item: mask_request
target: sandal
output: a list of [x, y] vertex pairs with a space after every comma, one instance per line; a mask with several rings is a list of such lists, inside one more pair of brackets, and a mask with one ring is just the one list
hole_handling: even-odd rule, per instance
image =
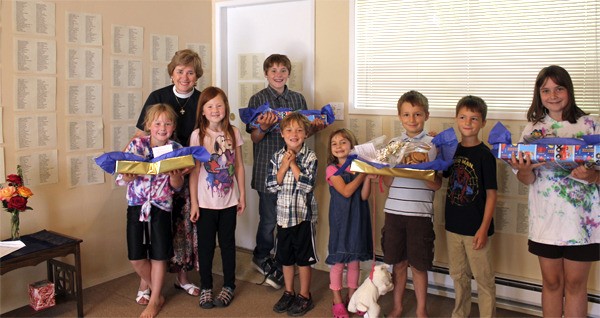
[[200, 288], [195, 285], [196, 284], [190, 283], [183, 285], [179, 282], [179, 281], [177, 277], [174, 284], [174, 288], [183, 290], [188, 294], [192, 296], [199, 296], [200, 292]]
[[349, 314], [344, 303], [340, 303], [336, 304], [333, 304], [332, 309], [333, 317], [336, 318], [349, 318]]
[[144, 291], [140, 290], [137, 291], [137, 294], [135, 299], [137, 304], [144, 306], [148, 305], [150, 298], [151, 291], [149, 288], [145, 290]]

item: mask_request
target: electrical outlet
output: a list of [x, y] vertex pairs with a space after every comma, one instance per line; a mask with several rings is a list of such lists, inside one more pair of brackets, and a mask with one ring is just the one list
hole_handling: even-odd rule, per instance
[[330, 102], [329, 104], [332, 108], [335, 116], [335, 120], [344, 120], [344, 103], [342, 102]]

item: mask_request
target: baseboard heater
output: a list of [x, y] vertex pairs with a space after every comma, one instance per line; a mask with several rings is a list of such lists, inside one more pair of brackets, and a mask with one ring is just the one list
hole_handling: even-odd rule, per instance
[[[541, 305], [541, 295], [542, 285], [510, 279], [500, 277], [496, 277], [496, 295], [497, 307], [505, 309], [537, 316], [542, 316]], [[453, 282], [449, 274], [448, 268], [435, 266], [428, 273], [428, 293], [434, 294], [445, 297], [454, 298], [454, 293]], [[588, 294], [588, 317], [600, 317], [600, 295]], [[472, 279], [472, 290], [476, 292], [476, 282]], [[477, 302], [477, 294], [473, 292], [473, 302]], [[412, 286], [412, 279], [410, 283]]]
[[[496, 297], [497, 307], [505, 309], [542, 317], [541, 300], [541, 294], [542, 286], [538, 284], [526, 282], [500, 277], [496, 277]], [[448, 268], [439, 266], [433, 266], [432, 270], [428, 272], [428, 293], [453, 299], [455, 296], [453, 282], [449, 274]], [[588, 317], [600, 318], [600, 295], [596, 294], [588, 294]], [[408, 274], [407, 288], [413, 289], [411, 270]], [[383, 262], [383, 257], [377, 254], [376, 259], [377, 262]], [[472, 279], [472, 290], [476, 292], [476, 282]], [[473, 292], [473, 302], [477, 303], [477, 294]]]

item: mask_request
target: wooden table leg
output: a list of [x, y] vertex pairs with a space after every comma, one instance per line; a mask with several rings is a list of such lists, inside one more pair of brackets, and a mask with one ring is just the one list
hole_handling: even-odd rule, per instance
[[76, 281], [77, 307], [78, 317], [84, 317], [83, 308], [83, 293], [82, 282], [81, 263], [80, 250], [80, 246], [81, 245], [77, 244], [74, 256], [75, 260], [76, 274]]

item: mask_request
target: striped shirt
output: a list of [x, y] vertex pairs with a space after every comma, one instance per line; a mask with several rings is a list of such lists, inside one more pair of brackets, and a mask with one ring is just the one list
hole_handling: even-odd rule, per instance
[[[429, 188], [423, 180], [399, 177], [395, 177], [389, 189], [388, 197], [385, 203], [384, 212], [397, 215], [425, 217], [433, 217], [433, 202], [435, 191]], [[404, 132], [401, 137], [402, 141], [426, 142], [431, 143], [432, 137], [427, 135], [427, 132], [423, 131], [414, 138], [409, 138]]]
[[285, 229], [299, 224], [304, 221], [310, 221], [315, 224], [317, 220], [317, 203], [313, 193], [314, 187], [316, 182], [317, 166], [318, 166], [316, 154], [304, 145], [300, 151], [296, 154], [296, 161], [300, 170], [300, 175], [297, 182], [291, 169], [287, 171], [281, 185], [277, 183], [277, 174], [286, 150], [284, 147], [275, 153], [269, 164], [268, 175], [266, 181], [266, 187], [269, 192], [273, 193], [277, 193], [277, 224]]
[[[260, 142], [253, 144], [253, 155], [254, 163], [252, 171], [252, 179], [251, 184], [252, 188], [260, 192], [267, 192], [265, 181], [267, 177], [267, 170], [269, 166], [269, 162], [275, 152], [286, 146], [279, 132], [268, 132]], [[284, 91], [280, 96], [269, 86], [251, 97], [249, 103], [248, 108], [257, 108], [269, 102], [270, 107], [274, 109], [281, 108], [290, 108], [293, 110], [307, 110], [307, 104], [302, 94], [289, 90], [286, 85]], [[252, 129], [248, 123], [245, 130], [250, 134]]]

